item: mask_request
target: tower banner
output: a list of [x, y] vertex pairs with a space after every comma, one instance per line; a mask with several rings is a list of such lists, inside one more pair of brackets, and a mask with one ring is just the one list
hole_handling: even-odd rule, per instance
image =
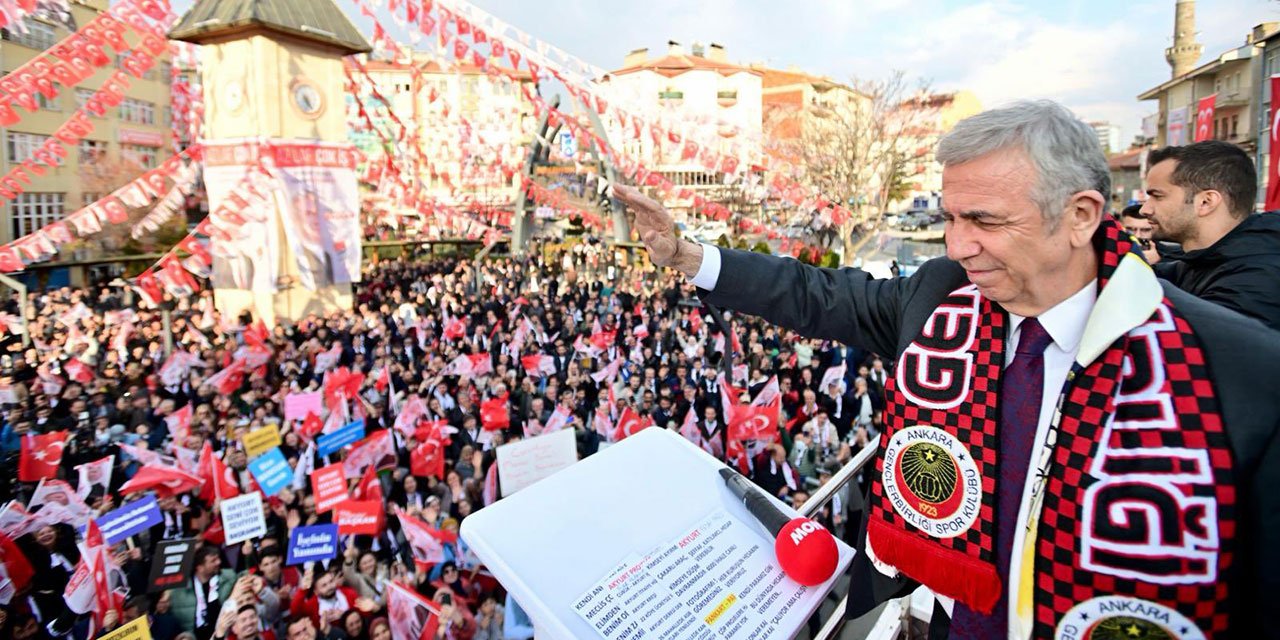
[[358, 154], [352, 145], [309, 140], [243, 139], [207, 142], [205, 174], [211, 209], [216, 209], [237, 183], [259, 166], [272, 176], [257, 189], [262, 199], [240, 212], [248, 230], [229, 240], [213, 242], [213, 279], [214, 287], [276, 292], [282, 254], [286, 248], [295, 262], [299, 285], [312, 290], [335, 284], [360, 281], [361, 231], [359, 216], [359, 196], [355, 170]]

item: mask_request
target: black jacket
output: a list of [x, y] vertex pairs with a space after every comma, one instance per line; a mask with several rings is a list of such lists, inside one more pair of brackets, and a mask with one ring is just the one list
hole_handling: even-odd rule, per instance
[[1193, 295], [1259, 320], [1273, 329], [1280, 329], [1280, 212], [1269, 212], [1250, 216], [1217, 242], [1206, 248], [1184, 253], [1173, 259], [1163, 259], [1154, 266], [1157, 275]]
[[[1280, 625], [1274, 625], [1274, 612], [1263, 603], [1280, 602], [1280, 494], [1274, 490], [1280, 483], [1280, 376], [1275, 376], [1275, 363], [1280, 361], [1280, 344], [1262, 324], [1219, 306], [1202, 301], [1166, 283], [1162, 283], [1165, 294], [1197, 333], [1212, 377], [1235, 463], [1237, 534], [1233, 567], [1218, 578], [1229, 584], [1232, 627], [1227, 637], [1280, 638]], [[700, 291], [706, 302], [754, 315], [808, 337], [837, 340], [896, 358], [919, 334], [926, 320], [949, 293], [967, 283], [966, 273], [958, 264], [942, 257], [925, 263], [912, 277], [878, 280], [858, 269], [817, 269], [792, 260], [748, 252], [721, 249], [721, 271], [714, 291]], [[872, 567], [862, 547], [865, 543], [865, 521], [857, 537], [859, 549], [851, 565], [849, 616], [859, 617], [887, 599], [906, 595], [917, 586], [904, 579], [889, 579]], [[947, 624], [945, 617], [937, 616], [934, 624]]]

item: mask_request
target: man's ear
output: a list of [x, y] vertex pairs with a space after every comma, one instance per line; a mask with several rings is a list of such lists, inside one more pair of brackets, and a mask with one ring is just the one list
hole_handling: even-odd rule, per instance
[[1206, 216], [1217, 210], [1220, 206], [1224, 206], [1226, 202], [1221, 192], [1216, 190], [1205, 190], [1198, 193], [1194, 196], [1193, 204], [1197, 216], [1202, 217]]
[[1059, 224], [1066, 225], [1071, 246], [1075, 248], [1091, 246], [1093, 236], [1099, 225], [1105, 208], [1106, 198], [1096, 190], [1085, 190], [1072, 195], [1066, 206]]

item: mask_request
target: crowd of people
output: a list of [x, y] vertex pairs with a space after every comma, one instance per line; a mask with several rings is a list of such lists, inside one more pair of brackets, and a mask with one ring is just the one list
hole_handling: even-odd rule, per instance
[[[170, 312], [140, 307], [126, 288], [59, 289], [29, 294], [29, 346], [14, 332], [0, 346], [1, 453], [10, 472], [0, 477], [0, 531], [26, 559], [34, 574], [22, 585], [11, 556], [4, 557], [9, 587], [0, 590], [0, 637], [97, 637], [145, 615], [156, 638], [379, 639], [390, 638], [396, 618], [387, 619], [392, 581], [436, 603], [430, 624], [440, 638], [529, 638], [534, 634], [528, 619], [456, 536], [461, 520], [503, 496], [495, 465], [498, 446], [554, 430], [574, 429], [579, 455], [587, 457], [634, 432], [635, 425], [671, 429], [740, 469], [773, 494], [799, 505], [859, 448], [879, 435], [887, 364], [872, 354], [826, 341], [808, 340], [751, 318], [730, 317], [728, 339], [679, 274], [657, 272], [644, 258], [588, 241], [569, 246], [537, 246], [524, 257], [476, 261], [451, 257], [391, 260], [368, 264], [352, 311], [310, 317], [268, 332], [252, 317], [221, 317], [209, 292], [174, 300]], [[396, 455], [348, 476], [351, 494], [384, 499], [386, 520], [378, 535], [347, 534], [333, 559], [286, 565], [291, 530], [334, 521], [334, 511], [318, 509], [307, 473], [343, 460], [343, 451], [321, 457], [313, 446], [317, 436], [362, 417], [366, 435], [389, 431]], [[86, 552], [86, 521], [152, 495], [158, 496], [162, 522], [108, 546], [111, 589], [117, 599], [106, 615], [78, 615], [61, 605]], [[297, 476], [290, 486], [264, 499], [267, 533], [243, 543], [223, 544], [218, 498], [260, 489], [249, 469], [243, 435], [273, 424], [281, 432], [280, 450]], [[148, 588], [158, 544], [185, 538], [198, 545], [189, 578], [165, 591]], [[334, 376], [355, 376], [359, 390], [331, 405], [314, 421], [284, 418], [285, 396], [325, 390]], [[734, 413], [756, 399], [779, 411], [776, 433], [733, 434]], [[427, 562], [399, 519], [401, 513], [441, 534], [443, 554]], [[138, 485], [139, 471], [173, 468], [199, 478], [197, 486]], [[844, 532], [848, 488], [819, 515], [824, 525]], [[17, 471], [35, 453], [57, 462], [33, 481]], [[66, 487], [55, 507], [47, 497], [50, 487]], [[16, 299], [7, 301], [8, 319], [23, 313]], [[734, 367], [724, 375], [727, 349], [735, 349]], [[47, 434], [58, 434], [60, 454], [49, 449]]]

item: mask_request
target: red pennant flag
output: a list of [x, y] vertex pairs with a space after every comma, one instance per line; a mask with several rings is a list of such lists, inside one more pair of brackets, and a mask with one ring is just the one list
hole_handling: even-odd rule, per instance
[[[1272, 211], [1280, 208], [1280, 151], [1269, 153], [1269, 166], [1265, 202], [1265, 210]], [[1272, 99], [1270, 110], [1270, 135], [1271, 139], [1270, 148], [1280, 150], [1280, 100]], [[1280, 74], [1270, 78], [1272, 96], [1280, 95]]]
[[61, 462], [68, 435], [68, 431], [56, 431], [41, 435], [28, 434], [21, 438], [18, 480], [24, 482], [33, 482], [54, 477]]
[[502, 58], [506, 52], [505, 46], [503, 42], [497, 39], [491, 39], [491, 56], [498, 58]]
[[513, 48], [508, 50], [508, 56], [511, 61], [513, 68], [517, 70], [520, 64], [521, 59], [521, 55], [518, 50]]
[[480, 411], [483, 429], [491, 431], [505, 429], [510, 426], [510, 421], [507, 397], [503, 396], [494, 398], [482, 402]]
[[466, 43], [459, 38], [454, 40], [454, 54], [456, 59], [460, 61], [465, 61], [467, 53], [469, 49]]

